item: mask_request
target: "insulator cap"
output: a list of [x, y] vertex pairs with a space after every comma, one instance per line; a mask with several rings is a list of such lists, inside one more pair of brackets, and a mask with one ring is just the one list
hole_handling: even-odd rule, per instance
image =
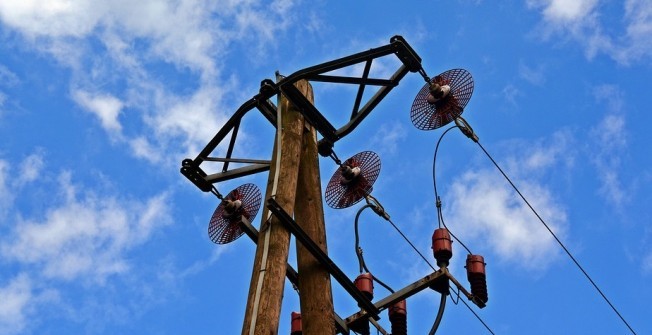
[[452, 256], [452, 240], [450, 234], [446, 228], [439, 228], [434, 231], [432, 238], [432, 246], [434, 258], [436, 259], [439, 266], [448, 266], [450, 260]]
[[302, 334], [302, 330], [301, 313], [296, 312], [292, 312], [291, 315], [291, 331], [290, 335], [300, 335]]
[[486, 272], [484, 260], [483, 256], [479, 255], [468, 255], [466, 261], [467, 277], [471, 286], [471, 293], [481, 301], [482, 303], [486, 303], [488, 300], [488, 296], [486, 280]]
[[369, 300], [373, 300], [373, 276], [369, 273], [364, 273], [360, 275], [355, 279], [354, 283], [357, 289], [363, 293]]

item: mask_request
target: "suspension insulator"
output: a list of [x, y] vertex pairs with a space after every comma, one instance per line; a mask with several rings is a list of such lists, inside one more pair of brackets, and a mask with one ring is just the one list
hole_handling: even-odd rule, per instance
[[434, 258], [435, 258], [439, 267], [448, 266], [450, 260], [452, 256], [452, 242], [450, 234], [446, 228], [439, 228], [434, 231], [432, 238], [432, 246]]
[[486, 273], [484, 260], [483, 256], [479, 255], [468, 255], [466, 261], [467, 277], [471, 286], [471, 293], [481, 301], [481, 302], [486, 303], [488, 300], [488, 296], [486, 278]]
[[364, 273], [360, 275], [355, 279], [354, 283], [357, 289], [363, 293], [369, 300], [373, 300], [373, 278], [371, 274], [369, 273]]
[[291, 314], [291, 331], [290, 335], [302, 335], [302, 330], [301, 313], [293, 312]]
[[407, 318], [406, 301], [402, 300], [390, 306], [388, 310], [389, 319], [391, 323], [391, 335], [407, 335]]

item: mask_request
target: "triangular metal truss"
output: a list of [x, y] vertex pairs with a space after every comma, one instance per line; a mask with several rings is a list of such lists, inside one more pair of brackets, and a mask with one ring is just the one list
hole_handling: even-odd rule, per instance
[[[269, 99], [281, 93], [301, 112], [304, 117], [321, 135], [320, 146], [329, 149], [340, 139], [352, 132], [360, 123], [400, 81], [409, 72], [419, 72], [428, 83], [430, 81], [421, 65], [421, 59], [402, 36], [393, 36], [389, 44], [300, 70], [282, 79], [276, 83], [268, 79], [262, 81], [259, 93], [241, 105], [195, 159], [187, 159], [182, 162], [181, 173], [185, 176], [204, 192], [210, 192], [214, 183], [266, 171], [270, 169], [270, 161], [264, 160], [233, 158], [232, 156], [242, 118], [251, 110], [256, 109], [276, 128], [277, 108]], [[353, 85], [358, 85], [358, 90], [351, 112], [350, 121], [337, 129], [325, 117], [293, 84], [301, 80], [306, 80], [310, 82], [323, 82]], [[369, 77], [373, 60], [393, 54], [401, 61], [400, 67], [387, 79]], [[332, 75], [327, 73], [364, 63], [364, 69], [360, 77]], [[223, 162], [222, 172], [207, 175], [201, 167], [204, 162]], [[230, 135], [229, 142], [225, 157], [211, 157], [214, 150]], [[366, 86], [376, 86], [379, 90], [362, 106], [362, 100]], [[231, 163], [244, 164], [237, 168], [229, 169]]]

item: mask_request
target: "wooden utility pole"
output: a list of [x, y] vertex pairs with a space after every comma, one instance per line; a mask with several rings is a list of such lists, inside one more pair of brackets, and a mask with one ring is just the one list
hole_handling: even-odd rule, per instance
[[[302, 221], [315, 217], [320, 217], [322, 237], [313, 236], [325, 248], [325, 235], [323, 225], [323, 210], [321, 206], [321, 195], [319, 180], [318, 160], [316, 146], [316, 134], [312, 131], [305, 131], [303, 115], [280, 93], [279, 104], [282, 125], [281, 140], [281, 156], [277, 171], [277, 162], [279, 158], [276, 152], [279, 143], [275, 142], [265, 199], [273, 196], [274, 181], [278, 173], [276, 186], [275, 199], [287, 213], [294, 213], [300, 162], [306, 156], [302, 174], [312, 178], [317, 177], [317, 183], [302, 181], [301, 192], [307, 192], [298, 196], [302, 207], [313, 206], [319, 202], [319, 212], [314, 215], [312, 209], [301, 211]], [[284, 287], [286, 265], [288, 257], [290, 234], [274, 216], [268, 219], [269, 212], [266, 208], [263, 215], [254, 263], [242, 333], [244, 335], [264, 335], [277, 334]], [[312, 278], [316, 273], [319, 282], [327, 283], [328, 303], [315, 305], [310, 303], [306, 307], [309, 311], [306, 316], [315, 314], [319, 311], [327, 315], [315, 319], [328, 318], [328, 326], [318, 326], [325, 330], [333, 328], [333, 311], [329, 276], [325, 282], [319, 271], [311, 270], [316, 267], [309, 260], [308, 267], [304, 265], [306, 278]], [[307, 81], [299, 81], [294, 85], [312, 102], [313, 100], [312, 89]], [[306, 290], [311, 293], [316, 288], [325, 286], [306, 283]], [[307, 316], [305, 321], [310, 328], [312, 323]], [[304, 276], [299, 263], [299, 278]], [[304, 300], [309, 301], [311, 297], [301, 298], [303, 308]], [[299, 257], [305, 262], [306, 258], [301, 252]], [[321, 334], [335, 333], [334, 331], [326, 333], [317, 331]], [[315, 158], [307, 158], [310, 154]], [[302, 279], [299, 279], [301, 288]], [[319, 320], [315, 325], [320, 325]], [[305, 149], [307, 143], [309, 148]]]
[[[299, 277], [299, 293], [302, 318], [302, 335], [334, 335], [335, 331], [333, 303], [330, 275], [324, 268], [301, 243], [297, 243], [296, 247], [297, 253], [297, 262]], [[307, 234], [325, 253], [327, 248], [322, 196], [319, 169], [319, 161], [316, 129], [306, 124], [306, 129], [303, 136], [303, 144], [299, 169], [295, 215], [295, 220]], [[314, 99], [312, 95], [305, 95], [312, 103]]]

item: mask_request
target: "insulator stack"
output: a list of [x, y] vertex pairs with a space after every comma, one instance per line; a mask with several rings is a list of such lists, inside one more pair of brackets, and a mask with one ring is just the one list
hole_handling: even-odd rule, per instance
[[293, 312], [291, 314], [291, 331], [290, 335], [302, 335], [302, 330], [301, 313]]
[[360, 274], [355, 280], [354, 283], [357, 289], [362, 292], [364, 296], [371, 300], [373, 299], [373, 276], [369, 273], [362, 273], [364, 274]]
[[486, 273], [484, 260], [483, 256], [479, 255], [468, 255], [466, 261], [467, 277], [471, 286], [471, 293], [481, 301], [485, 304], [488, 300], [488, 296], [486, 278]]
[[407, 335], [407, 318], [406, 301], [402, 300], [394, 304], [388, 309], [389, 319], [391, 323], [391, 335]]
[[[368, 298], [371, 301], [373, 298], [373, 276], [369, 273], [362, 273], [355, 279], [354, 283], [357, 289], [362, 292], [364, 296]], [[362, 335], [370, 335], [370, 328], [368, 320], [364, 319], [360, 319], [349, 327], [353, 330]]]
[[436, 259], [438, 266], [443, 267], [448, 265], [450, 260], [452, 256], [452, 240], [450, 234], [446, 228], [439, 228], [434, 231], [432, 238], [432, 246], [434, 258]]

